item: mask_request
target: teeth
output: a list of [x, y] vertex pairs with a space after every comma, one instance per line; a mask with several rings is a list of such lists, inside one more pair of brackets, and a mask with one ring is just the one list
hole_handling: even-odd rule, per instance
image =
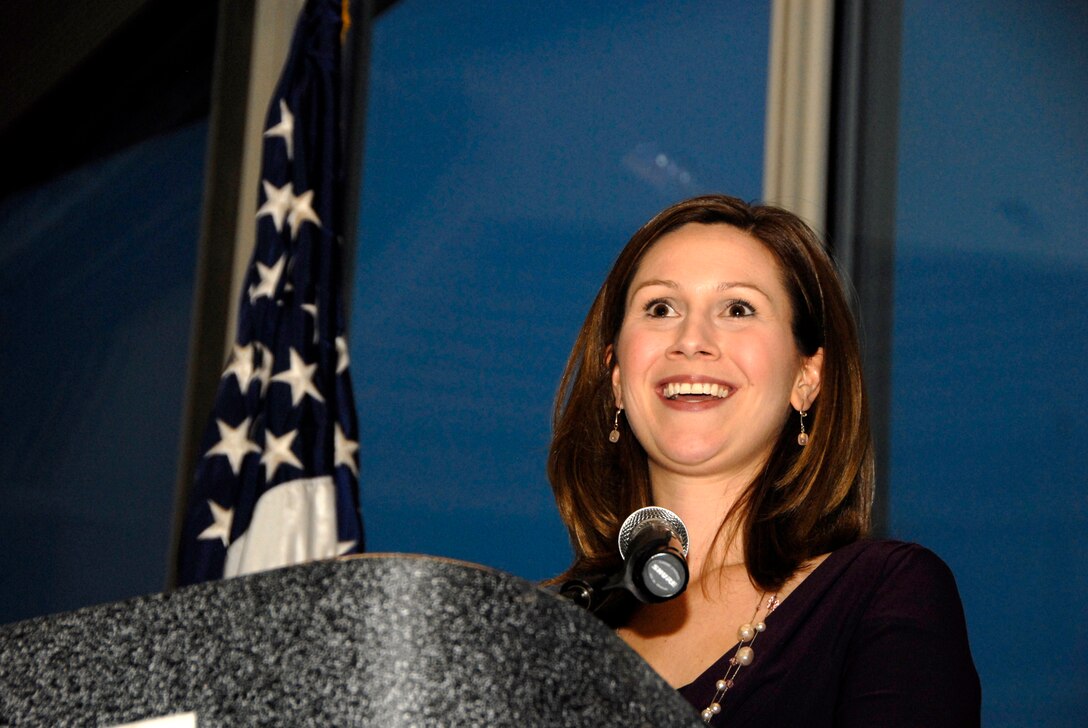
[[729, 395], [730, 391], [728, 387], [712, 383], [695, 382], [697, 383], [684, 382], [682, 383], [669, 383], [664, 386], [664, 395], [666, 398], [673, 399], [681, 395], [697, 395], [710, 396], [724, 399]]

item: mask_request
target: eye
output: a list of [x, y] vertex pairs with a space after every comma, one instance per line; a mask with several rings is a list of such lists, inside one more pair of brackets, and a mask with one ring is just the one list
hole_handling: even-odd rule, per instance
[[644, 312], [651, 318], [664, 318], [677, 315], [675, 309], [666, 301], [662, 299], [654, 299], [646, 303], [643, 308]]
[[746, 301], [740, 300], [736, 300], [728, 303], [725, 308], [725, 316], [729, 318], [742, 318], [754, 315], [755, 311], [751, 304]]

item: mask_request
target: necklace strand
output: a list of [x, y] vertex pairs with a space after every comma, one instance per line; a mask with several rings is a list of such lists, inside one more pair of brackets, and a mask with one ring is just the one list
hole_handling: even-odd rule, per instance
[[[733, 686], [736, 677], [742, 667], [750, 665], [754, 659], [753, 645], [759, 634], [765, 631], [766, 625], [764, 621], [755, 622], [767, 592], [762, 592], [751, 620], [738, 628], [739, 643], [736, 651], [730, 659], [724, 677], [716, 682], [716, 692], [712, 701], [700, 714], [706, 724], [721, 712], [721, 703], [725, 695]], [[765, 620], [779, 604], [777, 593], [767, 599]]]

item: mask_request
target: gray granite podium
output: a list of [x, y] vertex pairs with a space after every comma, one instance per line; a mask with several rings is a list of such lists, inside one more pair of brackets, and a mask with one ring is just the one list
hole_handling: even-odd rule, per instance
[[192, 711], [199, 727], [256, 725], [387, 726], [702, 726], [693, 709], [594, 617], [558, 597], [514, 576], [465, 563], [424, 557], [374, 555], [287, 568], [0, 626], [0, 725], [72, 725], [109, 726]]

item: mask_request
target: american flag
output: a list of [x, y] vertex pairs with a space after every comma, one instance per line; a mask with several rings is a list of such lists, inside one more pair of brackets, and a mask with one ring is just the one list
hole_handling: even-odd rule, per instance
[[308, 0], [298, 20], [289, 55], [266, 116], [255, 249], [242, 294], [236, 341], [222, 377], [203, 441], [179, 548], [178, 582], [187, 584], [362, 551], [363, 531], [358, 502], [357, 425], [349, 374], [340, 286], [342, 203], [337, 193], [343, 186], [340, 103], [341, 0]]

